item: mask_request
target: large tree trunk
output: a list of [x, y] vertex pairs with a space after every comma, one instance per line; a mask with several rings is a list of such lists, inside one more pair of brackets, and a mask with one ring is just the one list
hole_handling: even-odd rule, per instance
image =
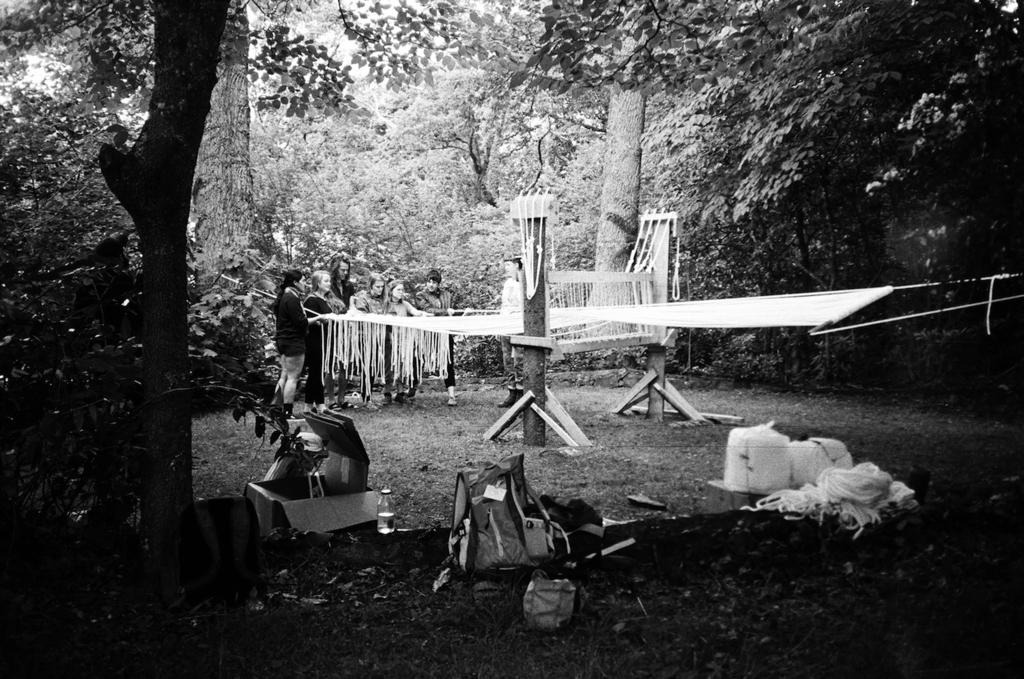
[[200, 280], [206, 281], [226, 270], [236, 273], [241, 264], [238, 257], [249, 244], [253, 219], [253, 183], [250, 159], [250, 114], [247, 79], [249, 24], [244, 3], [234, 0], [221, 43], [221, 60], [218, 70], [218, 80], [211, 97], [211, 108], [200, 149], [193, 188], [192, 218], [196, 223], [196, 265]]
[[595, 257], [595, 269], [601, 271], [622, 271], [625, 267], [638, 230], [641, 157], [641, 142], [645, 118], [645, 97], [638, 90], [625, 90], [616, 85], [611, 94], [608, 111], [603, 183], [600, 210], [600, 219]]
[[142, 458], [141, 528], [146, 574], [155, 581], [165, 602], [175, 597], [179, 580], [176, 545], [178, 516], [192, 499], [191, 456], [191, 396], [188, 360], [186, 261], [188, 246], [186, 235], [192, 179], [216, 75], [219, 47], [229, 0], [154, 0], [154, 53], [155, 61], [154, 84], [147, 119], [133, 147], [125, 154], [106, 144], [101, 148], [99, 162], [108, 186], [132, 217], [140, 235], [143, 261], [143, 375], [146, 403], [143, 415], [146, 443]]

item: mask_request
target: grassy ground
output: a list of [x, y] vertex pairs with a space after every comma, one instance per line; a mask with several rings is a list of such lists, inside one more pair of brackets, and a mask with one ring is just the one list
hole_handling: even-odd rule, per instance
[[[515, 439], [499, 444], [481, 441], [481, 433], [497, 416], [500, 391], [474, 389], [462, 394], [458, 408], [446, 408], [438, 392], [420, 396], [416, 404], [354, 414], [371, 459], [370, 484], [394, 487], [402, 526], [439, 529], [414, 533], [400, 546], [372, 533], [311, 547], [298, 540], [267, 546], [271, 597], [262, 605], [230, 610], [206, 607], [183, 613], [166, 612], [128, 586], [129, 577], [107, 555], [72, 551], [82, 564], [78, 578], [59, 580], [26, 574], [22, 590], [1, 590], [0, 676], [21, 677], [599, 677], [1018, 677], [1024, 672], [1024, 500], [1020, 472], [1024, 424], [970, 416], [947, 404], [874, 394], [868, 396], [780, 393], [762, 390], [692, 390], [686, 394], [701, 411], [742, 415], [749, 424], [775, 420], [780, 431], [836, 437], [847, 442], [857, 461], [870, 460], [902, 479], [915, 464], [932, 470], [932, 493], [919, 522], [871, 531], [857, 541], [824, 539], [813, 525], [782, 523], [800, 528], [786, 539], [753, 531], [745, 513], [710, 530], [699, 515], [675, 525], [684, 548], [677, 562], [591, 572], [583, 581], [588, 596], [583, 611], [570, 627], [552, 634], [527, 630], [522, 621], [522, 576], [484, 587], [479, 580], [457, 577], [435, 592], [456, 470], [524, 448]], [[555, 391], [596, 446], [571, 455], [556, 442], [545, 450], [527, 449], [526, 475], [539, 492], [585, 499], [609, 518], [620, 520], [696, 513], [702, 505], [706, 480], [721, 477], [728, 426], [680, 427], [605, 414], [622, 390], [565, 387]], [[263, 476], [272, 452], [227, 415], [208, 415], [195, 422], [196, 490], [201, 497], [239, 492], [246, 482]], [[668, 513], [631, 507], [624, 497], [639, 491], [669, 504]], [[68, 557], [61, 545], [37, 561]]]
[[[702, 512], [707, 481], [722, 478], [728, 426], [683, 427], [677, 419], [662, 425], [640, 417], [622, 417], [608, 412], [625, 393], [622, 389], [594, 387], [555, 389], [560, 399], [595, 446], [571, 450], [549, 430], [547, 449], [523, 447], [520, 426], [495, 443], [481, 437], [502, 411], [495, 406], [505, 392], [485, 386], [484, 390], [472, 387], [461, 394], [459, 407], [448, 408], [440, 391], [421, 393], [413, 405], [389, 406], [374, 411], [350, 410], [370, 457], [369, 484], [373, 487], [391, 486], [397, 500], [402, 524], [409, 528], [448, 524], [456, 471], [518, 451], [525, 451], [528, 479], [538, 493], [585, 499], [609, 519], [624, 520], [661, 515], [629, 505], [625, 496], [639, 492], [669, 504], [669, 515]], [[759, 389], [685, 390], [686, 396], [700, 411], [740, 416], [750, 425], [774, 421], [778, 430], [794, 438], [802, 434], [840, 439], [846, 443], [856, 462], [871, 461], [904, 481], [914, 465], [931, 470], [936, 485], [967, 483], [1017, 472], [1021, 464], [1022, 424], [991, 421], [934, 401], [915, 401], [883, 394], [859, 395], [788, 393]], [[240, 493], [247, 482], [260, 479], [272, 461], [274, 448], [251, 436], [251, 423], [237, 424], [227, 413], [203, 417], [194, 422], [195, 492], [201, 497]]]

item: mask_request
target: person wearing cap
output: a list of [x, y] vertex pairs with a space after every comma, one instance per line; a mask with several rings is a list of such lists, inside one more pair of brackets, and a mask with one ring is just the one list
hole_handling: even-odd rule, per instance
[[[428, 273], [425, 287], [419, 291], [416, 297], [417, 306], [429, 315], [438, 316], [455, 315], [452, 291], [441, 287], [441, 273], [436, 269], [431, 269]], [[454, 349], [454, 337], [449, 332], [449, 360], [445, 370], [444, 382], [448, 395], [447, 405], [452, 406], [457, 405], [455, 390]]]
[[[521, 359], [522, 349], [512, 346], [509, 336], [503, 335], [500, 338], [503, 363], [503, 384], [508, 390], [508, 396], [498, 406], [506, 408], [515, 404], [522, 395], [523, 391], [521, 367]], [[521, 312], [523, 307], [522, 291], [520, 280], [522, 261], [520, 257], [511, 254], [504, 259], [504, 271], [505, 279], [501, 294], [500, 314], [505, 315]]]

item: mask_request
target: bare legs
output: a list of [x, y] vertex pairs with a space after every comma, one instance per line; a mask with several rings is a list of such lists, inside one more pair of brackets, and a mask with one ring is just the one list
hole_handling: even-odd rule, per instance
[[304, 353], [294, 356], [280, 356], [281, 373], [275, 391], [275, 404], [283, 406], [286, 416], [291, 417], [294, 399], [304, 361]]

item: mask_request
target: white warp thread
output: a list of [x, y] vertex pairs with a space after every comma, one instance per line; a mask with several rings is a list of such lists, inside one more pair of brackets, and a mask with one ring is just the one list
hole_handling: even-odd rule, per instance
[[[893, 288], [883, 287], [829, 292], [654, 304], [592, 306], [549, 309], [549, 328], [556, 329], [605, 321], [643, 326], [709, 328], [737, 328], [803, 326], [815, 326], [842, 318], [888, 294]], [[379, 324], [409, 327], [425, 331], [469, 335], [513, 335], [523, 333], [522, 313], [495, 316], [448, 316], [404, 317], [369, 314], [327, 317], [332, 321]]]
[[[374, 322], [363, 322], [369, 315], [331, 316], [326, 323], [326, 339], [323, 353], [321, 369], [324, 374], [351, 376], [357, 373], [361, 376], [363, 393], [369, 393], [374, 378], [384, 378], [390, 371], [398, 382], [408, 383], [417, 375], [442, 374], [450, 361], [448, 333], [405, 326], [393, 322], [399, 317], [374, 315]], [[385, 350], [387, 335], [391, 334], [391, 350], [389, 355]]]
[[[441, 316], [407, 317], [373, 314], [329, 314], [324, 317], [326, 339], [322, 367], [324, 374], [361, 373], [365, 382], [370, 376], [383, 375], [389, 367], [399, 379], [411, 377], [415, 367], [428, 374], [444, 369], [448, 362], [448, 334], [475, 335], [517, 335], [523, 333], [523, 315], [516, 313], [484, 316]], [[814, 326], [843, 317], [889, 293], [890, 287], [833, 292], [673, 303], [594, 306], [549, 309], [549, 329], [558, 330], [592, 326], [596, 324], [677, 327], [774, 327], [806, 325]], [[385, 366], [384, 340], [387, 326], [392, 328], [393, 351], [389, 365]]]
[[784, 513], [791, 519], [812, 518], [820, 524], [829, 516], [836, 517], [841, 528], [856, 531], [854, 539], [860, 536], [866, 526], [880, 522], [884, 513], [917, 508], [914, 491], [901, 482], [892, 480], [891, 476], [872, 463], [861, 463], [850, 469], [830, 468], [821, 472], [815, 485], [807, 484], [798, 490], [787, 489], [778, 491], [759, 500], [753, 508], [744, 508], [753, 511], [776, 511]]

